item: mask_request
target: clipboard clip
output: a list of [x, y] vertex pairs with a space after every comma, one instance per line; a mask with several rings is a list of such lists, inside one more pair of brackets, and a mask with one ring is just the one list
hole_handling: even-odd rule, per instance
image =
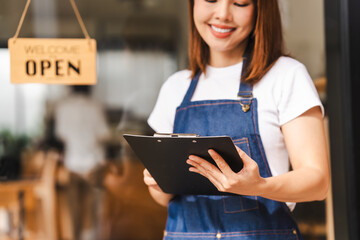
[[196, 134], [181, 134], [165, 133], [154, 133], [154, 135], [152, 136], [157, 137], [170, 137], [168, 138], [175, 137], [187, 137], [191, 138], [196, 137], [200, 137], [200, 135]]

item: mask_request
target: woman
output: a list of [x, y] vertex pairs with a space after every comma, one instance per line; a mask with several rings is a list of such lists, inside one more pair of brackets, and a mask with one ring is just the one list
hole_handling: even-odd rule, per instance
[[[281, 22], [277, 0], [189, 0], [190, 18], [190, 70], [180, 71], [169, 78], [161, 89], [157, 103], [148, 121], [151, 127], [158, 132], [194, 133], [205, 136], [228, 135], [232, 138], [244, 163], [244, 168], [238, 173], [233, 172], [222, 158], [214, 150], [208, 150], [217, 165], [217, 167], [196, 156], [189, 156], [187, 162], [190, 166], [189, 171], [202, 175], [210, 180], [219, 191], [237, 194], [233, 196], [174, 196], [163, 193], [147, 170], [144, 170], [144, 179], [153, 198], [159, 203], [170, 208], [164, 239], [297, 239], [302, 239], [297, 227], [290, 214], [296, 202], [323, 200], [326, 196], [329, 183], [328, 161], [322, 116], [323, 109], [311, 80], [304, 66], [296, 60], [285, 56], [283, 49]], [[289, 172], [289, 158], [293, 170]]]

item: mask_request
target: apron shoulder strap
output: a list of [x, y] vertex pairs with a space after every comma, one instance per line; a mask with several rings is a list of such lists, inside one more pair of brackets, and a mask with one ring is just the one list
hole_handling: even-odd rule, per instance
[[251, 84], [241, 81], [238, 94], [238, 97], [243, 98], [252, 98], [253, 94], [252, 93], [253, 86]]
[[[202, 72], [200, 70], [192, 79], [189, 87], [185, 95], [181, 104], [182, 105], [190, 103], [193, 95], [195, 91], [197, 85]], [[243, 98], [252, 98], [253, 96], [252, 92], [253, 88], [254, 87], [250, 84], [242, 81], [241, 80], [238, 95], [238, 97]], [[243, 62], [243, 68], [245, 63], [245, 58]], [[244, 74], [244, 69], [242, 69], [242, 74]]]
[[240, 84], [239, 88], [238, 97], [243, 98], [252, 98], [253, 94], [252, 93], [252, 89], [253, 89], [252, 85], [242, 80], [242, 78], [244, 75], [248, 66], [247, 63], [248, 58], [247, 56], [249, 55], [248, 50], [249, 52], [249, 48], [247, 48], [243, 56], [243, 62], [242, 67]]
[[201, 76], [201, 71], [199, 71], [192, 79], [189, 87], [186, 93], [185, 97], [184, 97], [181, 105], [183, 105], [187, 103], [191, 102], [191, 99], [195, 91], [197, 84], [199, 80], [200, 74]]

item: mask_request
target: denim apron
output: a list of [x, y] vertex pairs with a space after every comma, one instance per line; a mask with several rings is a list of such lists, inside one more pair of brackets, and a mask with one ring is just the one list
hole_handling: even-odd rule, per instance
[[[220, 196], [198, 195], [177, 195], [169, 202], [167, 223], [164, 235], [164, 240], [193, 239], [201, 240], [218, 239], [265, 240], [301, 240], [301, 236], [288, 208], [285, 203], [256, 196]], [[240, 82], [239, 100], [213, 100], [191, 101], [199, 79], [200, 73], [193, 78], [181, 105], [177, 108], [174, 125], [174, 133], [195, 133], [201, 136], [213, 136], [226, 135], [230, 136], [236, 145], [257, 162], [261, 176], [265, 178], [272, 176], [266, 157], [259, 132], [257, 110], [257, 99], [252, 98], [252, 85]]]

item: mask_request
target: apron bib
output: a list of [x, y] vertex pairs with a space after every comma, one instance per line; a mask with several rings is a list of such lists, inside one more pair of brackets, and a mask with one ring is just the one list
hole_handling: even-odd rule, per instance
[[[164, 235], [164, 240], [181, 239], [232, 239], [263, 240], [301, 240], [301, 236], [288, 208], [285, 203], [255, 196], [219, 196], [197, 195], [177, 195], [169, 202], [167, 226]], [[203, 136], [214, 136], [227, 135], [231, 137], [235, 144], [257, 162], [261, 176], [265, 178], [272, 176], [266, 157], [259, 133], [257, 110], [257, 100], [252, 97], [252, 86], [241, 81], [239, 92], [239, 100], [217, 100], [191, 101], [201, 73], [193, 78], [181, 105], [177, 108], [174, 125], [174, 133], [194, 133]]]

